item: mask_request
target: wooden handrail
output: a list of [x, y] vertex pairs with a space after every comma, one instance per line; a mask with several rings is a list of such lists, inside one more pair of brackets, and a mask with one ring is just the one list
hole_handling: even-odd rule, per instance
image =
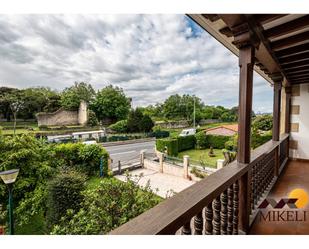
[[277, 147], [282, 141], [288, 137], [288, 133], [282, 136], [282, 140], [277, 142], [273, 141], [269, 141], [252, 152], [252, 161], [248, 164], [240, 164], [235, 161], [229, 165], [217, 171], [206, 178], [168, 199], [116, 229], [110, 232], [111, 235], [128, 234], [139, 235], [146, 234], [150, 235], [159, 234], [175, 234], [177, 230], [185, 224], [189, 223], [192, 218], [199, 213], [209, 204], [223, 192], [250, 170], [251, 170], [251, 166]]

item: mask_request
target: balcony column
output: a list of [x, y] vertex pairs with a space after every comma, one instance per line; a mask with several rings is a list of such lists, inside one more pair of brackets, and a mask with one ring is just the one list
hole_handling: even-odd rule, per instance
[[[282, 79], [283, 79], [280, 73], [275, 73], [277, 74], [272, 74], [271, 77], [274, 82], [274, 89], [273, 110], [273, 121], [272, 140], [275, 141], [279, 141], [280, 139], [280, 121], [281, 97]], [[279, 157], [279, 146], [277, 146], [275, 150], [274, 167], [274, 176], [278, 177], [279, 173], [280, 162]]]
[[286, 101], [285, 118], [285, 133], [290, 133], [290, 116], [291, 100], [291, 88], [290, 86], [288, 87], [283, 88], [285, 89]]
[[[253, 84], [253, 71], [255, 59], [255, 48], [258, 47], [259, 43], [255, 38], [252, 37], [248, 31], [239, 35], [241, 43], [237, 45], [239, 49], [239, 65], [240, 69], [239, 82], [239, 100], [238, 123], [238, 140], [237, 161], [241, 164], [246, 164], [250, 163], [251, 155], [251, 126], [252, 106]], [[240, 178], [239, 185], [239, 229], [245, 233], [249, 233], [249, 221], [251, 209], [251, 196], [252, 192], [251, 185], [251, 170], [250, 170]], [[245, 37], [248, 39], [243, 39]]]

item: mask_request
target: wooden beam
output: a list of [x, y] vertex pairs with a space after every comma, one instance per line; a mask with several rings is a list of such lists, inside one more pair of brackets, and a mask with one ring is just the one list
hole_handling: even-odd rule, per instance
[[283, 69], [286, 70], [298, 68], [301, 68], [309, 65], [309, 63], [306, 61], [299, 61], [301, 62], [297, 62], [285, 65], [282, 65]]
[[203, 14], [201, 15], [208, 19], [212, 22], [219, 20], [221, 18], [216, 14]]
[[308, 80], [309, 79], [309, 75], [307, 75], [302, 77], [296, 78], [288, 78], [292, 81], [299, 81]]
[[299, 68], [285, 70], [285, 71], [287, 75], [291, 75], [300, 73], [305, 72], [309, 72], [309, 65], [306, 65], [306, 66]]
[[309, 60], [309, 52], [304, 52], [306, 53], [303, 53], [287, 57], [279, 59], [279, 62], [282, 64], [280, 65], [289, 64], [300, 61]]
[[303, 33], [288, 37], [277, 41], [271, 42], [271, 46], [274, 51], [276, 51], [284, 49], [302, 44], [307, 43], [309, 42], [309, 31]]
[[264, 32], [265, 36], [269, 38], [270, 39], [276, 38], [281, 36], [286, 35], [290, 33], [298, 31], [303, 29], [309, 27], [309, 15], [305, 15], [307, 16], [304, 16], [286, 23], [274, 27], [265, 31]]
[[281, 58], [295, 55], [296, 54], [297, 54], [309, 51], [309, 43], [305, 43], [307, 44], [304, 44], [297, 46], [285, 49], [275, 52], [275, 55], [279, 58]]
[[261, 24], [262, 25], [264, 25], [265, 24], [273, 21], [283, 17], [287, 15], [288, 14], [255, 14], [254, 16], [255, 20]]

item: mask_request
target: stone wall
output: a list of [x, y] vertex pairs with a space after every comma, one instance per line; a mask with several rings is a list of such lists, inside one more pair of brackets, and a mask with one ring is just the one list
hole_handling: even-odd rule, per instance
[[87, 105], [86, 103], [82, 101], [81, 103], [78, 111], [68, 111], [61, 108], [58, 110], [52, 113], [39, 113], [36, 115], [38, 123], [38, 126], [52, 126], [73, 125], [84, 125], [86, 124], [88, 120], [87, 109]]

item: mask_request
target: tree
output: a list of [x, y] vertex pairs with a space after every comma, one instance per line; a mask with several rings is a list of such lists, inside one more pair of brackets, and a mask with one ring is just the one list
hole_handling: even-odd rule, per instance
[[257, 130], [268, 131], [272, 129], [273, 123], [273, 119], [272, 115], [265, 114], [267, 115], [260, 115], [256, 117], [252, 123], [252, 125], [253, 129]]
[[0, 112], [7, 121], [10, 121], [11, 119], [11, 113], [10, 104], [7, 98], [6, 97], [7, 95], [12, 93], [13, 92], [17, 91], [19, 89], [7, 87], [0, 87]]
[[133, 108], [130, 112], [128, 116], [127, 123], [127, 127], [129, 132], [139, 132], [141, 129], [140, 123], [143, 118], [143, 114], [140, 108], [136, 108], [135, 111]]
[[82, 100], [88, 103], [91, 103], [95, 95], [95, 92], [91, 84], [89, 84], [82, 82], [75, 82], [73, 86], [64, 89], [61, 96], [61, 106], [68, 110], [78, 110], [80, 103]]
[[19, 112], [23, 107], [25, 102], [24, 99], [24, 91], [20, 90], [15, 90], [4, 96], [4, 102], [7, 102], [13, 115], [14, 121], [14, 135], [15, 137], [16, 129], [16, 123], [17, 115]]
[[118, 87], [114, 87], [110, 85], [97, 92], [96, 97], [90, 106], [90, 108], [94, 111], [96, 115], [99, 120], [108, 120], [112, 123], [121, 120], [126, 119], [130, 109], [130, 99], [126, 97], [122, 89]]
[[149, 115], [144, 115], [140, 122], [140, 131], [145, 132], [150, 132], [152, 129], [154, 125], [154, 123], [150, 117]]
[[99, 123], [97, 118], [95, 114], [92, 110], [88, 110], [88, 118], [87, 125], [94, 127], [92, 126], [97, 126]]

